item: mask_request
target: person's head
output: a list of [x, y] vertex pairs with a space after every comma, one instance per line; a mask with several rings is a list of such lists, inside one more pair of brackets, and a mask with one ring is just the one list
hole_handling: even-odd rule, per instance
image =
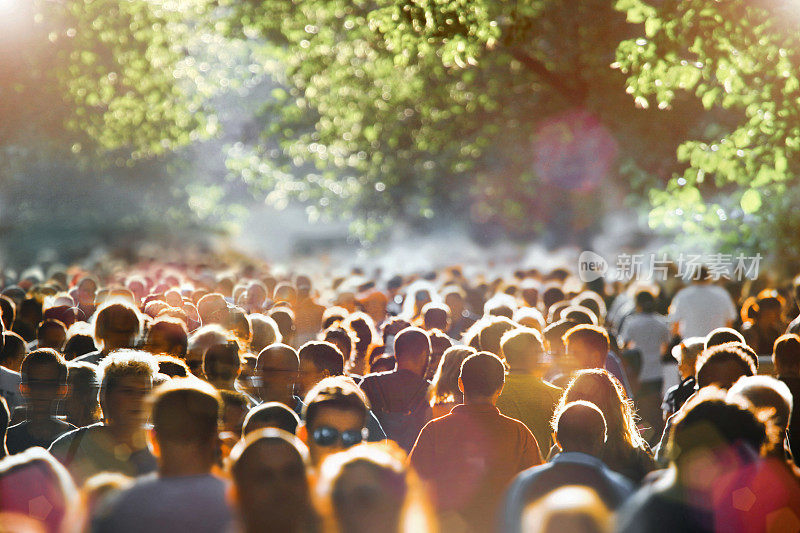
[[604, 328], [597, 326], [581, 324], [567, 331], [563, 338], [568, 358], [580, 369], [604, 368], [610, 345], [608, 334]]
[[458, 386], [458, 380], [461, 369], [461, 365], [466, 358], [477, 353], [474, 348], [462, 346], [453, 346], [445, 351], [441, 359], [436, 373], [433, 378], [432, 383], [433, 397], [431, 402], [438, 403], [455, 403], [460, 404], [463, 400], [463, 395]]
[[238, 438], [242, 433], [244, 420], [248, 412], [248, 399], [244, 394], [235, 390], [218, 390], [222, 404], [222, 408], [220, 420], [220, 431], [230, 433], [232, 437]]
[[695, 375], [695, 368], [697, 359], [704, 349], [704, 343], [705, 339], [702, 337], [691, 337], [683, 339], [678, 345], [672, 347], [671, 354], [678, 364], [679, 373], [682, 379]]
[[641, 289], [634, 296], [634, 300], [637, 311], [641, 313], [652, 313], [655, 311], [656, 301], [654, 295], [649, 290]]
[[197, 308], [200, 319], [202, 325], [206, 325], [215, 324], [227, 327], [230, 319], [229, 314], [228, 305], [223, 295], [219, 293], [211, 293], [203, 296], [197, 303]]
[[745, 346], [746, 342], [741, 333], [731, 328], [725, 327], [721, 327], [713, 330], [705, 337], [704, 349], [707, 349], [729, 343], [739, 343]]
[[505, 381], [505, 367], [499, 357], [489, 352], [479, 352], [466, 358], [461, 366], [458, 384], [464, 398], [464, 403], [495, 403], [501, 392]]
[[188, 350], [188, 331], [185, 323], [179, 319], [166, 317], [160, 317], [151, 323], [148, 332], [145, 343], [145, 349], [149, 352], [155, 354], [165, 354], [174, 356], [180, 358], [185, 358]]
[[22, 337], [15, 333], [10, 331], [5, 331], [2, 335], [4, 341], [0, 350], [0, 365], [14, 371], [18, 372], [24, 358], [28, 352], [27, 345]]
[[501, 348], [501, 340], [504, 334], [511, 330], [515, 329], [519, 326], [510, 319], [504, 316], [493, 316], [490, 318], [485, 319], [485, 325], [480, 329], [479, 336], [480, 350], [492, 353], [499, 356], [502, 353]]
[[450, 309], [446, 304], [440, 303], [429, 303], [424, 306], [422, 310], [423, 326], [425, 330], [429, 331], [436, 329], [443, 331], [447, 331], [450, 323]]
[[0, 462], [0, 514], [16, 514], [31, 518], [40, 528], [25, 528], [17, 531], [65, 531], [72, 525], [71, 521], [75, 518], [71, 511], [77, 504], [77, 490], [68, 471], [47, 451], [39, 447], [33, 447], [21, 453], [7, 457]]
[[176, 357], [161, 354], [156, 357], [158, 365], [158, 372], [170, 377], [188, 377], [190, 374], [189, 368], [183, 360]]
[[272, 344], [282, 342], [282, 340], [277, 323], [271, 318], [266, 315], [259, 313], [254, 313], [249, 316], [252, 332], [250, 343], [250, 348], [252, 352], [257, 354], [266, 347]]
[[559, 409], [571, 402], [581, 400], [588, 401], [599, 408], [605, 419], [607, 430], [607, 445], [614, 448], [637, 447], [643, 446], [644, 442], [636, 426], [632, 401], [628, 399], [620, 382], [605, 369], [586, 369], [577, 372], [567, 387], [559, 403]]
[[250, 320], [248, 316], [243, 309], [236, 307], [229, 310], [229, 319], [228, 328], [239, 340], [243, 346], [248, 346], [250, 342], [252, 334], [252, 328]]
[[5, 330], [11, 330], [14, 323], [16, 312], [16, 304], [11, 298], [3, 294], [4, 295], [0, 295], [0, 317]]
[[774, 344], [772, 357], [777, 375], [783, 377], [800, 377], [800, 336], [793, 334], [785, 334], [778, 338]]
[[139, 313], [133, 305], [126, 301], [112, 301], [101, 306], [95, 315], [94, 324], [94, 330], [95, 344], [106, 353], [114, 350], [134, 347], [136, 339], [140, 332], [141, 324]]
[[518, 328], [505, 333], [501, 340], [501, 352], [512, 372], [531, 372], [538, 371], [537, 374], [542, 374], [545, 368], [544, 355], [544, 348], [541, 335], [537, 330], [526, 328]]
[[66, 326], [59, 320], [53, 318], [49, 318], [42, 321], [39, 325], [37, 331], [37, 348], [51, 348], [60, 352], [63, 348], [66, 341]]
[[528, 533], [607, 533], [612, 531], [613, 519], [613, 514], [596, 492], [588, 486], [580, 485], [563, 485], [527, 504], [522, 511], [520, 519], [521, 531]]
[[229, 458], [229, 469], [233, 483], [231, 491], [231, 499], [239, 515], [244, 531], [248, 533], [267, 531], [278, 531], [290, 533], [299, 533], [306, 526], [315, 522], [316, 518], [311, 501], [309, 483], [306, 470], [309, 460], [308, 448], [295, 435], [276, 428], [265, 428], [248, 433], [233, 449]]
[[421, 376], [424, 375], [427, 369], [431, 352], [431, 347], [429, 338], [425, 331], [418, 328], [410, 327], [400, 331], [394, 339], [394, 353], [397, 363], [398, 369], [409, 370]]
[[262, 400], [269, 401], [291, 402], [294, 389], [299, 373], [299, 360], [297, 352], [290, 346], [283, 344], [273, 344], [263, 349], [258, 356], [256, 364], [256, 372], [259, 378], [259, 394]]
[[221, 404], [221, 397], [211, 386], [197, 380], [186, 378], [176, 378], [155, 389], [151, 402], [152, 443], [154, 453], [158, 458], [161, 475], [181, 475], [189, 469], [199, 471], [194, 473], [208, 473], [217, 458], [220, 442], [218, 433]]
[[251, 409], [247, 414], [243, 423], [242, 432], [243, 437], [252, 432], [257, 430], [269, 428], [277, 428], [292, 434], [295, 434], [300, 423], [300, 420], [297, 414], [287, 406], [279, 402], [265, 402]]
[[784, 443], [793, 408], [793, 399], [791, 391], [786, 384], [770, 376], [759, 375], [740, 378], [728, 391], [728, 400], [742, 399], [749, 403], [760, 420], [766, 424], [768, 447], [767, 453], [785, 459]]
[[241, 359], [239, 343], [234, 339], [229, 339], [227, 342], [213, 345], [207, 349], [203, 357], [202, 369], [206, 380], [217, 388], [222, 389], [232, 389], [241, 369]]
[[99, 399], [103, 415], [104, 422], [108, 425], [116, 425], [120, 427], [137, 428], [142, 427], [146, 420], [147, 412], [145, 399], [152, 389], [153, 377], [157, 372], [158, 368], [155, 360], [151, 354], [142, 351], [128, 350], [120, 350], [105, 357], [99, 366], [100, 382]]
[[365, 355], [369, 347], [377, 336], [375, 329], [373, 320], [366, 313], [358, 312], [350, 315], [342, 322], [342, 327], [353, 332], [356, 338], [355, 346], [357, 355]]
[[303, 411], [312, 463], [318, 467], [324, 458], [333, 453], [339, 452], [363, 441], [366, 437], [366, 425], [369, 407], [369, 403], [363, 391], [350, 379], [343, 376], [324, 378], [306, 395]]
[[295, 316], [293, 311], [287, 307], [284, 306], [280, 307], [276, 307], [269, 311], [269, 315], [277, 325], [283, 342], [289, 344], [294, 343], [295, 327]]
[[295, 387], [298, 395], [302, 397], [321, 380], [327, 377], [340, 375], [344, 374], [344, 357], [337, 347], [326, 341], [310, 341], [303, 345], [298, 352], [299, 362], [299, 376]]
[[752, 311], [756, 323], [763, 326], [770, 326], [779, 323], [782, 319], [784, 299], [776, 290], [765, 289], [758, 294], [754, 305]]
[[330, 505], [339, 530], [348, 533], [356, 533], [378, 531], [429, 531], [425, 509], [420, 507], [419, 486], [413, 473], [405, 465], [400, 454], [395, 453], [387, 446], [369, 443], [353, 447], [346, 451], [329, 457], [322, 465], [318, 490]]
[[93, 364], [81, 362], [69, 362], [68, 366], [67, 383], [69, 392], [64, 403], [64, 408], [68, 421], [79, 427], [93, 423], [99, 420], [99, 411], [98, 394], [99, 386], [96, 368]]
[[562, 452], [580, 452], [596, 456], [599, 455], [607, 439], [607, 430], [605, 418], [599, 408], [592, 403], [584, 400], [578, 400], [565, 404], [556, 411], [552, 423], [554, 439]]
[[203, 326], [194, 331], [189, 339], [186, 359], [186, 363], [193, 375], [198, 377], [202, 377], [202, 363], [203, 357], [207, 349], [213, 345], [227, 343], [231, 338], [230, 333], [222, 327], [216, 324]]
[[598, 319], [594, 313], [590, 309], [573, 304], [568, 306], [561, 310], [560, 317], [564, 319], [569, 320], [578, 324], [591, 325], [598, 326]]
[[702, 388], [712, 385], [722, 389], [728, 389], [742, 376], [752, 376], [756, 374], [756, 368], [750, 356], [743, 350], [741, 345], [737, 343], [726, 343], [703, 351], [696, 362], [696, 377], [698, 388]]
[[97, 350], [91, 328], [86, 322], [79, 322], [71, 326], [67, 331], [67, 339], [64, 345], [63, 352], [65, 359], [69, 361]]
[[67, 363], [58, 352], [51, 348], [42, 348], [30, 352], [23, 360], [20, 371], [22, 380], [19, 389], [25, 401], [30, 413], [50, 413], [58, 401], [64, 398], [67, 392]]
[[325, 331], [323, 340], [329, 342], [335, 346], [341, 351], [343, 356], [346, 361], [350, 359], [351, 355], [355, 352], [355, 348], [357, 339], [356, 335], [351, 331], [338, 326], [334, 326]]
[[721, 391], [710, 388], [702, 390], [696, 395], [688, 400], [675, 419], [667, 450], [668, 455], [677, 467], [680, 482], [694, 489], [710, 491], [719, 475], [734, 469], [741, 463], [741, 456], [739, 452], [742, 448], [758, 453], [766, 440], [765, 427], [747, 407], [737, 402], [728, 402]]
[[564, 341], [564, 335], [577, 324], [568, 320], [560, 320], [547, 326], [543, 331], [543, 339], [546, 351], [556, 360], [562, 360], [566, 352]]
[[514, 321], [524, 327], [534, 329], [540, 332], [543, 332], [545, 325], [545, 320], [541, 313], [538, 309], [531, 307], [521, 307], [515, 311], [513, 318]]

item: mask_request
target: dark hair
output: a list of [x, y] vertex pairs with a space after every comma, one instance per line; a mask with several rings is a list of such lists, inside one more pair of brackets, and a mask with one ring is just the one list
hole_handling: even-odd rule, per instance
[[293, 434], [296, 433], [300, 420], [297, 414], [287, 406], [279, 402], [266, 402], [251, 409], [247, 414], [244, 420], [242, 434], [243, 436], [253, 430], [252, 426], [258, 423], [265, 424], [269, 427], [275, 427]]
[[424, 327], [428, 330], [434, 329], [445, 330], [446, 328], [450, 313], [449, 309], [445, 304], [437, 303], [428, 303], [423, 307], [422, 312]]
[[338, 347], [340, 343], [346, 346], [346, 354], [343, 350], [342, 354], [345, 360], [349, 359], [355, 348], [356, 338], [353, 332], [338, 326], [327, 328], [324, 333], [324, 341], [329, 342]]
[[234, 340], [230, 340], [224, 343], [214, 344], [206, 350], [203, 356], [202, 366], [203, 372], [209, 379], [234, 379], [238, 376], [241, 365], [240, 350], [238, 342]]
[[651, 292], [643, 289], [638, 291], [635, 295], [635, 305], [639, 308], [645, 313], [650, 313], [654, 312], [656, 300]]
[[298, 352], [298, 357], [301, 362], [305, 360], [309, 361], [319, 370], [325, 371], [332, 376], [342, 375], [344, 372], [344, 358], [342, 353], [336, 346], [329, 342], [323, 341], [309, 341], [302, 346]]
[[10, 331], [6, 331], [2, 333], [4, 343], [0, 344], [0, 364], [4, 364], [11, 359], [16, 358], [27, 353], [27, 345], [22, 337], [15, 333]]
[[51, 348], [42, 348], [33, 351], [26, 355], [21, 365], [20, 372], [23, 382], [27, 381], [30, 377], [30, 371], [33, 366], [52, 365], [58, 369], [58, 382], [64, 384], [66, 382], [68, 371], [67, 364], [63, 357], [55, 350]]
[[148, 333], [148, 340], [153, 336], [154, 332], [162, 333], [166, 341], [172, 349], [177, 348], [177, 355], [181, 357], [185, 357], [188, 349], [188, 331], [185, 323], [176, 318], [170, 317], [158, 317], [150, 326]]
[[464, 395], [474, 395], [486, 397], [491, 396], [499, 390], [503, 385], [505, 381], [505, 368], [501, 359], [497, 356], [489, 352], [480, 352], [466, 358], [461, 365], [460, 376], [464, 390]]
[[729, 363], [735, 364], [741, 368], [742, 375], [747, 376], [752, 376], [756, 374], [756, 368], [751, 358], [742, 348], [738, 343], [726, 343], [706, 350], [701, 354], [696, 363], [696, 378], [699, 389], [714, 383], [712, 377], [713, 367], [720, 364]]
[[[793, 334], [784, 334], [775, 341], [773, 348], [773, 361], [778, 374], [795, 375], [800, 374], [800, 336]], [[796, 400], [799, 404], [796, 408], [800, 409], [800, 398]]]
[[94, 338], [92, 335], [87, 332], [77, 332], [68, 336], [67, 340], [64, 346], [63, 351], [64, 355], [67, 360], [72, 360], [83, 355], [93, 352], [97, 349]]
[[704, 349], [709, 349], [727, 343], [740, 343], [743, 345], [747, 344], [742, 334], [732, 328], [724, 327], [713, 329], [707, 336], [704, 345]]
[[0, 317], [2, 317], [2, 326], [7, 330], [11, 330], [14, 323], [16, 312], [16, 306], [13, 300], [4, 294], [0, 296]]
[[188, 367], [184, 360], [172, 356], [162, 354], [157, 356], [158, 368], [159, 373], [165, 374], [170, 377], [189, 377], [190, 372]]
[[760, 422], [752, 412], [745, 407], [734, 403], [729, 403], [720, 392], [706, 390], [689, 400], [676, 417], [669, 443], [671, 459], [678, 461], [684, 457], [688, 457], [698, 450], [707, 449], [711, 450], [743, 444], [749, 446], [757, 453], [766, 441], [766, 430], [764, 424]]
[[306, 396], [303, 411], [303, 418], [309, 428], [313, 427], [315, 418], [320, 409], [326, 407], [355, 412], [362, 416], [365, 424], [368, 417], [369, 403], [365, 394], [351, 379], [341, 376], [335, 376], [322, 379]]
[[207, 384], [193, 380], [177, 378], [157, 388], [152, 399], [151, 419], [156, 437], [160, 444], [167, 442], [181, 443], [186, 442], [200, 443], [209, 441], [217, 435], [221, 403], [220, 396]]
[[426, 364], [432, 350], [429, 337], [425, 331], [414, 327], [410, 327], [404, 329], [397, 334], [394, 341], [394, 346], [395, 356], [398, 364], [402, 361], [407, 361], [420, 358], [424, 356]]
[[45, 335], [51, 330], [59, 330], [63, 332], [66, 337], [67, 326], [63, 322], [57, 319], [53, 318], [45, 318], [39, 325], [37, 331], [37, 339], [41, 342]]

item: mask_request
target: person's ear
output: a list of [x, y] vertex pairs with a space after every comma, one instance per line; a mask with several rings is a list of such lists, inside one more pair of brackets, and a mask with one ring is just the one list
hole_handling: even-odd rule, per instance
[[156, 437], [155, 430], [152, 428], [147, 431], [147, 440], [154, 456], [158, 458], [160, 457], [160, 448]]
[[499, 389], [493, 394], [493, 400], [496, 402], [500, 396], [503, 390], [504, 386], [505, 385], [501, 385]]
[[26, 396], [29, 394], [30, 390], [28, 385], [23, 382], [22, 382], [18, 385], [18, 389], [21, 394], [21, 395]]
[[239, 493], [237, 488], [234, 483], [228, 483], [225, 493], [225, 499], [231, 508], [235, 509], [238, 507], [239, 497]]
[[461, 377], [459, 377], [458, 380], [458, 387], [462, 394], [463, 396], [464, 392], [464, 389], [463, 382]]
[[60, 399], [66, 398], [68, 394], [70, 389], [69, 385], [65, 383], [65, 384], [60, 385], [58, 389], [57, 396]]

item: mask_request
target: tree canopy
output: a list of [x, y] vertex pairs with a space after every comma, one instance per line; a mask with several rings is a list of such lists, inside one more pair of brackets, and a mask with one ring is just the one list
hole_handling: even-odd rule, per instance
[[780, 246], [792, 227], [793, 173], [797, 164], [798, 22], [779, 3], [617, 0], [502, 2], [490, 0], [127, 0], [33, 0], [0, 37], [0, 50], [6, 58], [0, 71], [0, 134], [3, 153], [14, 154], [51, 142], [85, 160], [98, 174], [109, 165], [128, 168], [147, 161], [167, 161], [190, 145], [224, 135], [218, 102], [243, 97], [262, 104], [246, 135], [228, 139], [227, 172], [278, 206], [300, 200], [311, 217], [342, 216], [363, 237], [373, 236], [392, 219], [425, 226], [452, 219], [526, 238], [556, 227], [555, 235], [584, 242], [606, 206], [598, 190], [617, 190], [635, 203], [649, 202], [651, 226], [699, 238], [708, 246]]

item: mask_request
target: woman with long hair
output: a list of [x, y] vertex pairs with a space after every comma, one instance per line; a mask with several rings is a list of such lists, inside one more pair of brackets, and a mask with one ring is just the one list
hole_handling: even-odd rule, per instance
[[463, 395], [458, 386], [458, 381], [461, 365], [466, 358], [478, 352], [474, 348], [462, 346], [453, 346], [445, 351], [441, 358], [439, 366], [433, 378], [431, 388], [431, 403], [434, 419], [446, 415], [457, 405], [463, 403]]
[[605, 369], [588, 369], [579, 371], [571, 381], [563, 394], [556, 412], [560, 411], [567, 403], [579, 400], [589, 401], [597, 406], [605, 416], [607, 427], [607, 440], [600, 458], [608, 467], [639, 484], [647, 473], [656, 468], [648, 443], [641, 437], [636, 424], [633, 403], [628, 399], [620, 382]]

